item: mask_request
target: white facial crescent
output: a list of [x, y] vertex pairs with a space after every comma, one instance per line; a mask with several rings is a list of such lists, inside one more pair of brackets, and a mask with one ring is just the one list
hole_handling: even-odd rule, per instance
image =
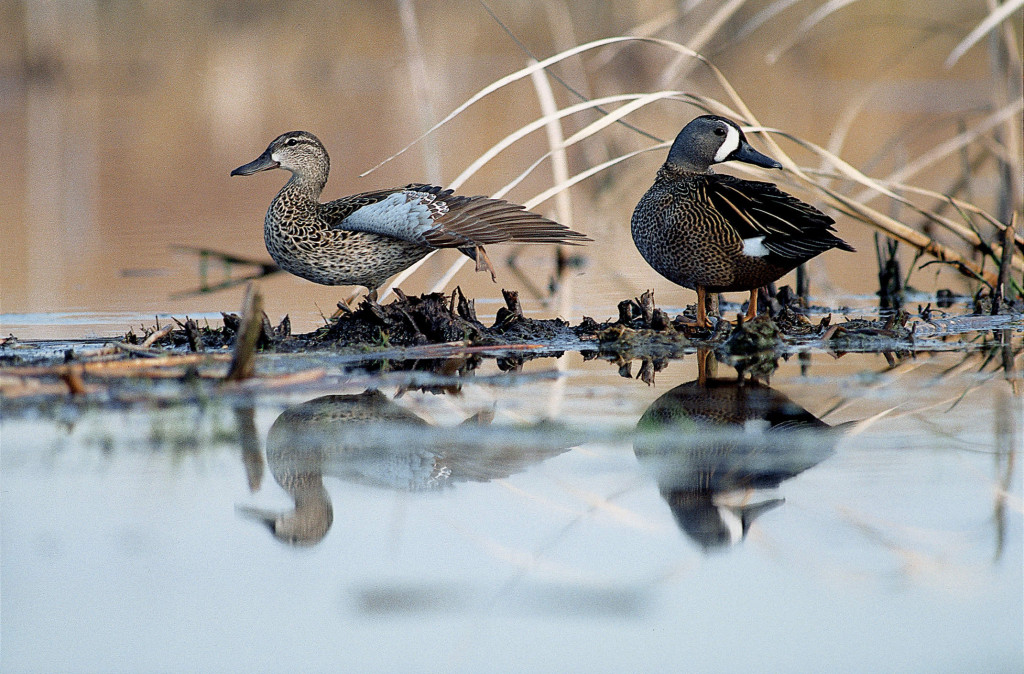
[[715, 163], [725, 161], [727, 157], [739, 148], [740, 142], [740, 135], [737, 129], [730, 125], [726, 125], [727, 130], [727, 134], [722, 144], [714, 157]]

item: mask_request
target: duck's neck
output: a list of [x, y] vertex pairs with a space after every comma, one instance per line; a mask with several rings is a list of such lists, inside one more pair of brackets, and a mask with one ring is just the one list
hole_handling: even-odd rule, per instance
[[289, 180], [282, 189], [281, 193], [287, 192], [294, 195], [298, 198], [302, 198], [310, 200], [314, 202], [318, 202], [321, 194], [327, 182], [327, 177], [326, 173], [318, 173], [315, 175], [306, 175], [298, 173], [292, 173]]
[[278, 194], [271, 205], [271, 210], [277, 212], [279, 216], [285, 216], [293, 218], [315, 213], [320, 204], [319, 200], [326, 181], [326, 176], [309, 177], [294, 173]]
[[671, 181], [684, 179], [696, 175], [704, 175], [713, 174], [713, 172], [709, 167], [705, 167], [702, 171], [699, 167], [682, 165], [672, 162], [667, 162], [658, 170], [657, 177], [658, 180], [669, 180]]

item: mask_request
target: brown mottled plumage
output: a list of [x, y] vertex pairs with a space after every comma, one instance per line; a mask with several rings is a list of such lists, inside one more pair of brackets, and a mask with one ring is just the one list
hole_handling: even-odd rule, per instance
[[268, 252], [281, 268], [305, 279], [325, 285], [364, 285], [373, 299], [382, 283], [438, 248], [457, 248], [478, 262], [478, 268], [486, 268], [485, 244], [508, 242], [578, 244], [591, 239], [516, 204], [480, 196], [464, 197], [436, 186], [420, 184], [361, 193], [326, 203], [318, 201], [328, 178], [330, 162], [325, 148], [314, 135], [301, 130], [279, 135], [259, 158], [230, 172], [234, 175], [250, 175], [267, 169], [284, 168], [293, 175], [271, 203], [265, 219], [264, 235]]
[[834, 220], [813, 207], [779, 190], [772, 183], [749, 181], [711, 172], [710, 165], [735, 159], [767, 168], [782, 168], [779, 163], [751, 148], [737, 124], [721, 116], [705, 115], [692, 120], [677, 136], [665, 164], [659, 169], [654, 183], [638, 204], [631, 219], [632, 236], [641, 255], [661, 275], [675, 283], [698, 291], [698, 325], [709, 327], [705, 306], [706, 292], [751, 291], [747, 319], [755, 317], [757, 289], [772, 282], [804, 262], [831, 248], [854, 251], [849, 244], [832, 234]]

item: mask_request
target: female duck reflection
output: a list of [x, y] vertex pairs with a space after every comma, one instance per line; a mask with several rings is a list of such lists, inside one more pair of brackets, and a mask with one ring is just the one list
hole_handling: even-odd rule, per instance
[[840, 433], [780, 393], [757, 380], [727, 379], [702, 379], [677, 386], [658, 398], [646, 411], [638, 423], [633, 447], [638, 460], [655, 475], [662, 496], [668, 503], [680, 528], [706, 551], [726, 548], [743, 540], [755, 518], [785, 501], [777, 497], [754, 502], [754, 490], [775, 489], [784, 481], [823, 461], [832, 454]]
[[287, 409], [274, 421], [266, 440], [267, 463], [275, 480], [296, 502], [294, 511], [279, 513], [240, 505], [237, 510], [266, 524], [278, 540], [295, 545], [315, 545], [326, 535], [333, 522], [333, 506], [323, 483], [324, 474], [349, 482], [402, 491], [437, 490], [458, 482], [483, 481], [506, 478], [573, 446], [562, 434], [515, 428], [515, 437], [509, 438], [510, 429], [491, 427], [483, 433], [491, 419], [490, 414], [477, 414], [454, 428], [437, 428], [375, 389], [360, 394], [323, 396]]

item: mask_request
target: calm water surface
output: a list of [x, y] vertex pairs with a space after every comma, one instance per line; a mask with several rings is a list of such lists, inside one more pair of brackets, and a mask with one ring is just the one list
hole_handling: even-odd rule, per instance
[[[0, 672], [504, 671], [1019, 672], [1024, 666], [1021, 440], [1024, 415], [999, 355], [952, 340], [914, 358], [815, 353], [784, 362], [767, 384], [738, 385], [724, 364], [700, 382], [695, 354], [667, 364], [652, 386], [619, 375], [620, 365], [569, 354], [527, 362], [520, 373], [504, 373], [491, 358], [466, 378], [351, 372], [335, 355], [315, 354], [263, 361], [266, 371], [324, 368], [326, 377], [300, 387], [228, 392], [173, 382], [149, 382], [122, 402], [4, 399], [0, 430]], [[213, 323], [240, 306], [241, 290], [195, 295], [202, 274], [211, 285], [252, 271], [202, 262], [180, 246], [199, 246], [263, 262], [262, 218], [284, 176], [229, 177], [286, 129], [309, 129], [328, 145], [334, 167], [324, 198], [425, 180], [447, 185], [499, 141], [539, 116], [538, 92], [528, 79], [492, 95], [372, 174], [360, 177], [487, 85], [523, 67], [527, 57], [476, 1], [442, 3], [0, 3], [0, 150], [0, 335], [29, 339], [107, 338], [186, 316]], [[921, 161], [1018, 95], [993, 68], [993, 50], [980, 43], [950, 70], [948, 54], [991, 11], [986, 3], [863, 0], [838, 3], [727, 3], [732, 18], [709, 33], [726, 4], [645, 2], [491, 3], [510, 29], [541, 58], [600, 37], [643, 33], [697, 47], [723, 72], [761, 122], [826, 147], [842, 137], [841, 158], [870, 175], [945, 194], [973, 156], [967, 199], [995, 214], [1002, 205], [1000, 164], [983, 160], [1002, 141], [995, 130], [933, 164]], [[654, 287], [659, 305], [673, 314], [695, 298], [657, 276], [639, 257], [629, 235], [629, 216], [666, 155], [640, 154], [536, 208], [594, 238], [583, 265], [568, 271], [557, 302], [543, 302], [556, 261], [545, 247], [491, 250], [501, 286], [465, 267], [455, 278], [486, 321], [494, 317], [502, 287], [519, 290], [532, 316], [613, 319], [618, 302]], [[557, 74], [590, 96], [670, 90], [728, 101], [716, 77], [659, 46], [612, 47], [559, 64]], [[830, 209], [856, 253], [823, 255], [807, 266], [817, 305], [873, 307], [877, 287], [874, 230]], [[279, 273], [260, 284], [273, 323], [289, 313], [295, 332], [313, 331], [333, 310], [340, 292]], [[459, 189], [468, 194], [493, 194], [535, 164], [551, 147], [541, 130], [505, 151]], [[570, 175], [655, 142], [614, 124], [568, 152]], [[644, 107], [627, 120], [661, 138], [671, 138], [699, 109], [679, 99]], [[940, 287], [971, 295], [976, 287], [943, 264], [914, 269], [909, 282], [933, 300]], [[401, 286], [409, 295], [428, 291], [458, 255], [437, 255]], [[524, 203], [554, 184], [554, 169], [544, 161], [507, 196]], [[815, 204], [820, 196], [784, 172], [765, 177]], [[877, 199], [872, 206], [913, 224], [913, 209]], [[584, 112], [562, 121], [567, 138], [597, 119]], [[819, 158], [781, 140], [802, 167], [820, 166]], [[836, 13], [807, 30], [801, 26], [827, 6]], [[1020, 353], [1020, 316], [1005, 327]], [[557, 105], [579, 102], [555, 85]], [[992, 329], [961, 321], [946, 331]], [[904, 247], [904, 274], [919, 261]]]
[[158, 403], [160, 388], [148, 391], [141, 403], [114, 406], [54, 404], [31, 412], [9, 406], [2, 421], [3, 523], [2, 555], [3, 671], [626, 671], [668, 669], [780, 671], [1020, 671], [1022, 639], [1021, 406], [1002, 370], [984, 355], [949, 352], [906, 359], [892, 368], [878, 354], [825, 355], [784, 362], [768, 383], [737, 385], [734, 370], [721, 364], [699, 383], [696, 355], [669, 363], [652, 386], [619, 376], [617, 365], [572, 354], [528, 362], [520, 373], [502, 373], [491, 359], [457, 381], [396, 372], [375, 376], [342, 372], [324, 359], [330, 375], [312, 388]]

